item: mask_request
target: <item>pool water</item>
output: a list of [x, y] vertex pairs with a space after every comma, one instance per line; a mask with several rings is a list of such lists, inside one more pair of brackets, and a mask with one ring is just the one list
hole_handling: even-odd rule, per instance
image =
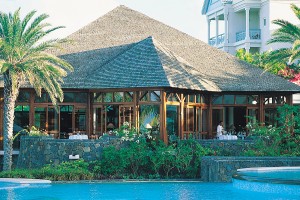
[[213, 183], [191, 182], [143, 182], [95, 183], [67, 183], [37, 184], [28, 184], [4, 183], [0, 182], [0, 199], [4, 200], [81, 200], [98, 199], [105, 200], [124, 200], [128, 199], [143, 200], [154, 200], [158, 199], [167, 200], [187, 200], [202, 199], [211, 200], [220, 199], [225, 200], [229, 199], [233, 200], [256, 199], [300, 199], [299, 195], [275, 193], [262, 191], [251, 191], [235, 188], [232, 183]]

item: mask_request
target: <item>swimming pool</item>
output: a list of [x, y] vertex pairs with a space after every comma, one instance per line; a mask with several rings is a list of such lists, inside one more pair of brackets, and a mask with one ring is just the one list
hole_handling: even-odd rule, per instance
[[288, 194], [278, 194], [263, 192], [255, 192], [235, 188], [232, 183], [213, 183], [191, 182], [124, 182], [80, 183], [63, 183], [41, 184], [28, 184], [6, 183], [1, 182], [0, 185], [0, 200], [72, 200], [76, 199], [81, 200], [93, 199], [114, 200], [118, 199], [122, 200], [129, 199], [154, 200], [158, 199], [167, 200], [175, 200], [214, 199], [220, 199], [224, 200], [231, 199], [277, 199], [299, 199], [300, 196]]

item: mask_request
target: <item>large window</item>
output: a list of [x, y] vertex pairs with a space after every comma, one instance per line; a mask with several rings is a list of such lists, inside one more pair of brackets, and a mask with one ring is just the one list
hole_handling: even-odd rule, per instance
[[195, 109], [197, 108], [190, 106], [188, 106], [184, 108], [185, 117], [184, 120], [184, 131], [188, 133], [189, 135], [189, 133], [193, 133], [195, 130], [196, 118], [195, 113]]
[[239, 105], [243, 104], [246, 105], [246, 104], [250, 105], [254, 105], [258, 104], [259, 98], [258, 100], [258, 95], [223, 95], [215, 94], [217, 95], [213, 95], [212, 100], [213, 105], [221, 105], [226, 104], [224, 105], [241, 104]]
[[277, 121], [278, 115], [277, 108], [266, 108], [265, 111], [265, 125], [274, 125], [272, 126], [277, 125]]
[[140, 130], [142, 131], [146, 131], [146, 129], [150, 129], [151, 133], [158, 134], [159, 134], [160, 122], [160, 106], [158, 105], [140, 105], [139, 114], [139, 120]]
[[17, 132], [21, 129], [26, 128], [29, 126], [29, 110], [30, 110], [28, 105], [19, 105], [15, 107], [15, 112], [14, 127], [14, 131]]
[[43, 131], [47, 131], [49, 134], [53, 134], [54, 137], [59, 137], [58, 132], [59, 134], [59, 123], [58, 114], [55, 109], [54, 107], [35, 107], [34, 110], [35, 111], [34, 116], [34, 126]]
[[179, 125], [178, 122], [179, 106], [171, 105], [167, 105], [166, 107], [167, 109], [166, 114], [167, 112], [166, 125], [167, 129], [167, 133], [169, 137], [175, 136], [179, 136], [179, 128], [178, 130]]
[[93, 101], [97, 103], [102, 103], [119, 102], [132, 102], [133, 100], [133, 92], [99, 92], [98, 93], [94, 93], [94, 96]]
[[[19, 105], [15, 107], [15, 112], [14, 110], [15, 116], [13, 127], [13, 130], [14, 134], [15, 134], [20, 131], [26, 128], [28, 128], [29, 124], [29, 106], [27, 105]], [[18, 137], [14, 140], [13, 144], [13, 148], [18, 149], [19, 147], [20, 141], [20, 137]]]
[[86, 109], [84, 108], [78, 108], [76, 109], [75, 110], [75, 130], [82, 131], [86, 131]]

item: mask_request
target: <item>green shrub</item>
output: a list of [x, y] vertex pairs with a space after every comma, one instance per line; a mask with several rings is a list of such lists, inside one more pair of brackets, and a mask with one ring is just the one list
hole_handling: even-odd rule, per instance
[[249, 156], [299, 156], [300, 154], [300, 110], [299, 106], [284, 105], [278, 108], [279, 118], [278, 116], [277, 122], [278, 126], [264, 126], [263, 124], [253, 123], [249, 123], [247, 126], [249, 130], [251, 135], [255, 136], [255, 145], [250, 149], [242, 153], [242, 155]]
[[88, 180], [93, 179], [93, 173], [89, 172], [88, 169], [88, 163], [87, 163], [82, 160], [76, 160], [78, 161], [64, 162], [55, 166], [51, 164], [47, 165], [42, 168], [38, 169], [17, 169], [10, 171], [5, 171], [0, 173], [0, 177], [17, 178], [27, 178], [46, 179], [56, 181], [67, 181], [84, 180]]
[[8, 171], [4, 171], [0, 172], [0, 178], [35, 178], [33, 174], [33, 173], [35, 170], [19, 169], [14, 169], [16, 170]]
[[126, 171], [125, 169], [129, 166], [129, 162], [126, 157], [126, 148], [117, 148], [114, 146], [110, 146], [106, 148], [105, 148], [102, 153], [101, 166], [99, 167], [101, 174], [108, 178], [122, 178]]

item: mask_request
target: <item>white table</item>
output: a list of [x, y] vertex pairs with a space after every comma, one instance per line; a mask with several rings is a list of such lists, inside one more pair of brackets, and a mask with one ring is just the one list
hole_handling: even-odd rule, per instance
[[236, 135], [220, 135], [219, 138], [219, 140], [237, 140], [238, 139]]
[[68, 137], [70, 138], [68, 139], [88, 139], [88, 135], [72, 135]]

